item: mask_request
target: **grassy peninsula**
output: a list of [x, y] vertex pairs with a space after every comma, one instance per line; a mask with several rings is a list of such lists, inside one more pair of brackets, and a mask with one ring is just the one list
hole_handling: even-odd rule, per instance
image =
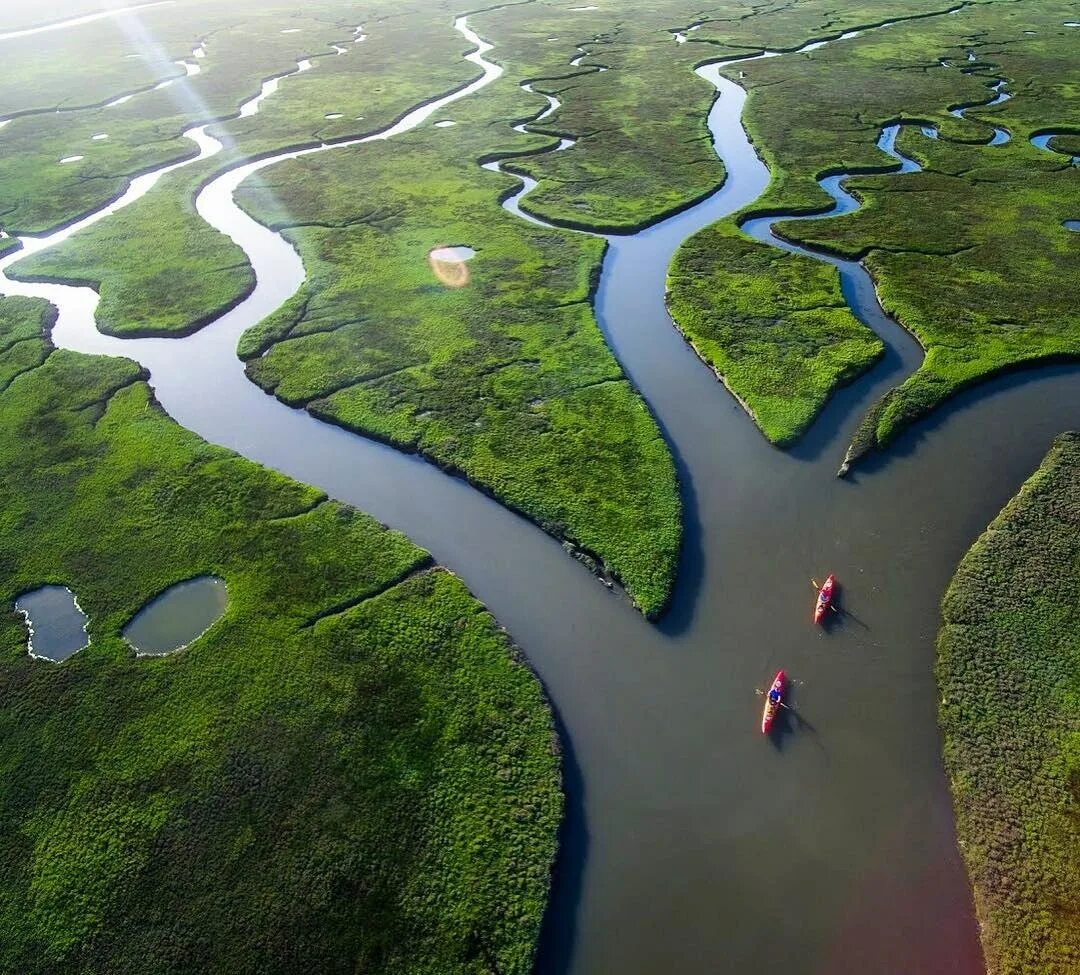
[[[477, 161], [551, 143], [550, 138], [515, 134], [504, 122], [536, 99], [514, 86], [505, 83], [448, 109], [451, 128], [429, 124], [394, 140], [279, 164], [240, 187], [236, 199], [260, 222], [282, 230], [304, 259], [309, 278], [295, 299], [246, 337], [241, 347], [252, 379], [291, 405], [303, 406], [321, 418], [419, 453], [457, 472], [593, 558], [622, 583], [648, 617], [663, 610], [673, 583], [681, 535], [681, 511], [673, 461], [656, 423], [605, 344], [589, 307], [604, 243], [597, 238], [534, 226], [503, 210], [498, 202], [518, 181], [481, 169]], [[475, 248], [476, 256], [455, 268], [453, 281], [429, 263], [429, 252], [445, 244]]]
[[[160, 411], [134, 362], [51, 351], [43, 334], [50, 313], [43, 302], [6, 298], [0, 307], [0, 644], [0, 970], [20, 973], [318, 972], [528, 973], [546, 895], [561, 807], [558, 758], [550, 714], [538, 682], [499, 627], [453, 575], [433, 565], [427, 553], [362, 514], [187, 433]], [[118, 634], [145, 601], [177, 581], [203, 574], [225, 578], [230, 599], [224, 617], [184, 652], [161, 659], [137, 659]], [[28, 657], [24, 625], [11, 611], [15, 596], [48, 581], [68, 585], [90, 618], [90, 646], [60, 666]]]
[[1080, 578], [1080, 434], [1060, 436], [1040, 468], [964, 557], [943, 602], [944, 624], [938, 640], [937, 676], [941, 691], [940, 717], [945, 739], [945, 759], [954, 795], [961, 849], [973, 882], [986, 959], [990, 975], [1037, 975], [1080, 971]]
[[863, 373], [883, 352], [883, 344], [849, 310], [840, 293], [834, 268], [806, 257], [763, 245], [741, 233], [734, 221], [721, 221], [687, 239], [677, 253], [668, 276], [669, 307], [673, 320], [697, 352], [709, 364], [749, 412], [767, 438], [779, 447], [791, 445], [805, 432], [836, 387]]
[[[898, 165], [874, 146], [882, 126], [907, 121], [898, 147], [924, 165], [921, 174], [856, 176], [846, 184], [866, 204], [860, 211], [834, 220], [779, 223], [777, 232], [795, 242], [862, 260], [875, 278], [883, 307], [914, 333], [928, 353], [922, 368], [870, 410], [848, 455], [887, 445], [900, 431], [959, 390], [998, 372], [1047, 359], [1080, 355], [1076, 238], [1061, 222], [1080, 210], [1080, 189], [1067, 157], [1034, 149], [1028, 139], [1039, 131], [1067, 129], [1076, 116], [1077, 73], [1067, 4], [1051, 2], [1032, 7], [1001, 3], [972, 5], [952, 14], [908, 20], [798, 56], [760, 60], [727, 69], [749, 92], [744, 124], [771, 170], [770, 188], [739, 220], [762, 213], [813, 213], [832, 205], [816, 180], [837, 172], [885, 173]], [[784, 442], [798, 435], [823, 402], [829, 389], [866, 365], [845, 355], [832, 323], [795, 318], [790, 308], [828, 307], [840, 300], [838, 285], [738, 238], [728, 225], [709, 229], [683, 245], [671, 270], [672, 311], [680, 327], [755, 414], [775, 386], [776, 364], [810, 339], [810, 363], [791, 375], [792, 406], [778, 427], [767, 412], [757, 417], [768, 437]], [[721, 282], [736, 281], [749, 260], [764, 312], [749, 329], [738, 302]], [[950, 109], [989, 102], [996, 80], [1004, 78], [1011, 100], [960, 119]], [[1012, 135], [1008, 145], [987, 146], [996, 125]], [[941, 138], [930, 140], [918, 131], [923, 124], [939, 129]]]

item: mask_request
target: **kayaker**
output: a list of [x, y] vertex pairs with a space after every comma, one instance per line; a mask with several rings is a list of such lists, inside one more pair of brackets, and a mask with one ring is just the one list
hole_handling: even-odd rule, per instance
[[776, 688], [774, 687], [770, 689], [768, 697], [770, 701], [776, 704], [779, 704], [781, 699], [781, 692]]

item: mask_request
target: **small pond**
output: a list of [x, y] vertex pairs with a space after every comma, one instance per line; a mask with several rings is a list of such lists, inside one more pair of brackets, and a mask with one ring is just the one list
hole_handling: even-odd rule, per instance
[[224, 613], [227, 600], [227, 587], [221, 578], [203, 576], [181, 582], [169, 588], [146, 604], [123, 629], [123, 636], [135, 649], [139, 655], [166, 655], [184, 648], [200, 636]]
[[476, 253], [474, 249], [466, 246], [448, 246], [433, 249], [429, 254], [430, 258], [435, 261], [450, 263], [462, 263], [467, 261], [474, 257]]
[[1080, 219], [1071, 219], [1063, 221], [1063, 227], [1068, 230], [1075, 232], [1080, 232]]
[[24, 616], [29, 632], [28, 651], [32, 656], [56, 662], [62, 662], [89, 644], [86, 628], [89, 619], [79, 608], [74, 594], [64, 586], [48, 585], [21, 595], [15, 600], [15, 610]]

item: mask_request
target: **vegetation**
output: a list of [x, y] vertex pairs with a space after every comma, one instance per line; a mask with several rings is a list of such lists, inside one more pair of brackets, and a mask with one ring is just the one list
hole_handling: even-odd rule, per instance
[[114, 215], [77, 234], [63, 244], [41, 251], [11, 266], [10, 277], [22, 280], [44, 280], [93, 285], [101, 293], [96, 318], [100, 331], [116, 335], [183, 335], [194, 331], [243, 299], [255, 287], [254, 275], [243, 250], [224, 235], [212, 229], [195, 210], [194, 195], [209, 170], [206, 163], [163, 176], [163, 185]]
[[[552, 141], [519, 136], [502, 122], [534, 99], [506, 84], [453, 107], [454, 128], [427, 126], [387, 143], [371, 143], [358, 152], [330, 153], [284, 163], [240, 187], [237, 198], [260, 222], [284, 230], [304, 260], [309, 279], [295, 299], [246, 338], [241, 347], [251, 378], [291, 405], [304, 406], [317, 416], [424, 455], [457, 472], [574, 545], [620, 580], [649, 617], [661, 612], [671, 591], [680, 543], [680, 507], [674, 465], [656, 424], [605, 345], [588, 305], [604, 244], [595, 238], [532, 226], [505, 212], [497, 203], [518, 181], [482, 170], [476, 161]], [[477, 256], [448, 273], [429, 264], [429, 251], [447, 243], [473, 246]]]
[[811, 244], [853, 254], [875, 242], [863, 260], [876, 279], [883, 307], [914, 332], [928, 352], [922, 365], [864, 421], [856, 451], [887, 444], [904, 428], [962, 388], [995, 373], [1032, 362], [1080, 354], [1080, 292], [1069, 269], [1074, 263], [1075, 242], [1061, 222], [1080, 209], [1080, 189], [1073, 173], [1021, 143], [1000, 152], [924, 141], [911, 134], [901, 145], [927, 158], [927, 172], [902, 176], [862, 178], [850, 187], [868, 200], [865, 209], [833, 226], [787, 225], [783, 232]]
[[[1080, 354], [1080, 322], [1076, 310], [1075, 237], [1060, 224], [1080, 210], [1079, 189], [1067, 158], [1033, 149], [1029, 136], [1075, 119], [1076, 78], [1065, 4], [1050, 3], [1034, 8], [995, 3], [970, 6], [955, 15], [913, 20], [797, 56], [748, 62], [737, 69], [749, 95], [744, 121], [772, 172], [770, 188], [739, 220], [763, 213], [813, 213], [832, 206], [817, 179], [838, 172], [886, 172], [898, 164], [874, 146], [881, 127], [896, 120], [907, 122], [899, 147], [925, 166], [925, 173], [856, 177], [846, 185], [867, 204], [859, 212], [834, 220], [780, 223], [777, 231], [794, 242], [863, 260], [875, 278], [883, 307], [914, 332], [927, 351], [924, 366], [871, 410], [856, 435], [849, 458], [890, 442], [900, 430], [962, 388], [995, 373], [1036, 361]], [[768, 303], [768, 318], [780, 327], [747, 333], [732, 297], [707, 282], [724, 280], [753, 254], [759, 292], [782, 294], [796, 308], [840, 301], [838, 283], [793, 274], [795, 264], [740, 241], [723, 225], [687, 242], [677, 256], [671, 277], [673, 314], [700, 352], [749, 406], [775, 386], [776, 362], [807, 334], [808, 323], [780, 317]], [[795, 374], [792, 421], [779, 427], [782, 440], [798, 434], [833, 386], [863, 367], [841, 356]], [[1013, 99], [960, 120], [947, 110], [989, 101], [998, 78], [1005, 78]], [[1012, 132], [1010, 144], [987, 149], [993, 123]], [[814, 343], [826, 348], [832, 341], [828, 327], [813, 322]], [[937, 126], [942, 138], [928, 141], [917, 126]], [[774, 440], [777, 431], [758, 419]]]
[[944, 625], [939, 638], [937, 674], [942, 696], [940, 715], [945, 738], [945, 759], [954, 794], [961, 848], [972, 879], [988, 968], [992, 975], [1080, 972], [1080, 738], [1076, 722], [1080, 684], [1080, 434], [1061, 436], [1040, 468], [964, 558], [943, 602]]
[[[302, 14], [289, 0], [241, 0], [225, 5], [213, 0], [187, 0], [138, 14], [137, 30], [124, 18], [4, 43], [8, 71], [33, 80], [37, 66], [57, 61], [50, 69], [66, 87], [42, 107], [27, 94], [10, 107], [26, 112], [0, 131], [0, 224], [11, 231], [40, 234], [94, 210], [122, 193], [133, 175], [196, 155], [195, 143], [181, 136], [186, 128], [234, 116], [242, 103], [258, 95], [263, 79], [296, 71], [298, 59], [310, 59], [313, 69], [286, 80], [256, 115], [214, 127], [213, 132], [237, 153], [218, 156], [219, 168], [247, 155], [367, 133], [392, 122], [408, 106], [474, 78], [477, 70], [459, 59], [465, 42], [451, 27], [452, 12], [423, 2], [408, 5], [382, 0], [364, 5], [368, 36], [356, 45], [356, 12], [333, 0], [305, 3]], [[202, 69], [189, 79], [173, 61], [180, 57]], [[132, 75], [112, 78], [105, 65], [119, 65]], [[100, 104], [135, 92], [129, 101], [103, 108]], [[206, 57], [193, 59], [192, 48], [204, 40]], [[169, 87], [156, 89], [153, 82], [176, 75]], [[99, 86], [88, 90], [83, 71]], [[58, 160], [76, 156], [82, 159], [61, 165]], [[70, 71], [73, 61], [81, 64], [81, 72]], [[87, 65], [85, 49], [94, 51]]]
[[[566, 7], [537, 4], [504, 7], [477, 15], [475, 23], [496, 41], [496, 55], [516, 82], [531, 81], [536, 91], [556, 96], [563, 106], [553, 115], [530, 127], [537, 132], [577, 137], [577, 143], [568, 151], [516, 160], [509, 167], [540, 181], [538, 186], [522, 203], [523, 210], [556, 224], [614, 233], [630, 233], [690, 205], [719, 187], [724, 176], [707, 127], [707, 115], [716, 91], [691, 71], [696, 64], [771, 48], [794, 47], [815, 36], [827, 36], [858, 25], [945, 9], [938, 0], [899, 4], [877, 0], [844, 5], [842, 10], [824, 0], [754, 5], [722, 1], [704, 7], [679, 0], [662, 4], [588, 4], [596, 9], [571, 15]], [[685, 43], [676, 43], [676, 31], [693, 25]], [[583, 49], [587, 55], [577, 68], [569, 65]]]
[[805, 431], [836, 387], [860, 375], [882, 354], [883, 345], [848, 309], [837, 286], [835, 269], [810, 258], [762, 245], [740, 233], [733, 221], [721, 221], [687, 239], [676, 254], [668, 280], [669, 304], [673, 320], [695, 349], [739, 399], [769, 440], [782, 447], [795, 442]]
[[[0, 604], [0, 863], [1, 970], [30, 973], [295, 972], [528, 972], [548, 884], [560, 807], [558, 760], [550, 715], [539, 685], [496, 624], [461, 584], [405, 538], [355, 511], [183, 431], [159, 410], [135, 363], [49, 350], [42, 332], [49, 312], [43, 303], [11, 298], [0, 303], [0, 365], [24, 347], [37, 348], [41, 362], [0, 389]], [[226, 579], [230, 600], [224, 617], [184, 652], [163, 659], [136, 659], [120, 629], [146, 601], [176, 581], [205, 573]], [[25, 652], [26, 631], [11, 609], [16, 594], [45, 582], [68, 584], [90, 618], [91, 645], [61, 666], [31, 659]]]
[[[1016, 97], [990, 110], [969, 113], [978, 120], [993, 120], [1013, 132], [1010, 144], [992, 148], [944, 139], [926, 140], [913, 128], [903, 133], [899, 147], [922, 162], [925, 172], [891, 177], [861, 177], [848, 187], [867, 202], [863, 210], [842, 220], [784, 224], [781, 232], [792, 240], [862, 259], [876, 280], [883, 306], [916, 334], [928, 354], [921, 368], [870, 412], [857, 436], [852, 455], [889, 443], [901, 430], [962, 388], [993, 374], [1031, 362], [1080, 354], [1079, 290], [1075, 284], [1075, 240], [1061, 223], [1080, 210], [1080, 189], [1067, 159], [1033, 149], [1028, 142], [1030, 134], [1073, 109], [1062, 86], [1069, 79], [1067, 29], [1049, 29], [1065, 8], [1040, 7], [1037, 17], [984, 18], [986, 25], [975, 46], [981, 55], [971, 79], [982, 86], [982, 96], [955, 98], [945, 104], [987, 101], [987, 86], [1003, 76]], [[989, 129], [960, 120], [968, 137], [985, 140]], [[1047, 25], [1036, 36], [1022, 34], [1023, 27]], [[1003, 38], [1017, 34], [1024, 40], [1006, 45]]]

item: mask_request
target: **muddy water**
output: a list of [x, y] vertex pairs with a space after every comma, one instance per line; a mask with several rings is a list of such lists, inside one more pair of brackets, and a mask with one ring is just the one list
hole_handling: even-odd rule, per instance
[[[538, 962], [542, 972], [699, 973], [703, 971], [974, 973], [982, 966], [967, 885], [956, 851], [950, 805], [941, 767], [932, 666], [940, 596], [960, 555], [1041, 458], [1054, 434], [1080, 423], [1080, 383], [1076, 370], [1049, 369], [998, 381], [956, 401], [845, 482], [833, 476], [860, 411], [918, 362], [910, 344], [834, 399], [804, 441], [789, 454], [774, 450], [674, 331], [663, 304], [665, 273], [674, 250], [687, 235], [756, 198], [766, 177], [738, 122], [744, 93], [715, 76], [720, 95], [709, 120], [730, 175], [723, 189], [700, 205], [639, 235], [611, 239], [597, 301], [597, 316], [616, 353], [657, 414], [678, 458], [685, 494], [688, 538], [673, 609], [660, 626], [651, 626], [530, 524], [424, 462], [335, 429], [280, 404], [247, 382], [234, 352], [238, 336], [290, 296], [303, 272], [292, 248], [239, 213], [231, 199], [237, 173], [211, 184], [200, 196], [199, 211], [245, 246], [261, 283], [249, 300], [195, 336], [181, 340], [113, 340], [96, 334], [85, 297], [52, 290], [62, 309], [56, 340], [75, 349], [136, 357], [150, 368], [160, 401], [178, 421], [207, 438], [315, 485], [403, 530], [458, 573], [522, 644], [553, 697], [567, 749], [568, 816], [562, 858]], [[797, 713], [772, 743], [758, 733], [761, 688], [780, 665], [792, 676]], [[837, 572], [848, 615], [825, 631], [813, 628], [810, 577]]]

